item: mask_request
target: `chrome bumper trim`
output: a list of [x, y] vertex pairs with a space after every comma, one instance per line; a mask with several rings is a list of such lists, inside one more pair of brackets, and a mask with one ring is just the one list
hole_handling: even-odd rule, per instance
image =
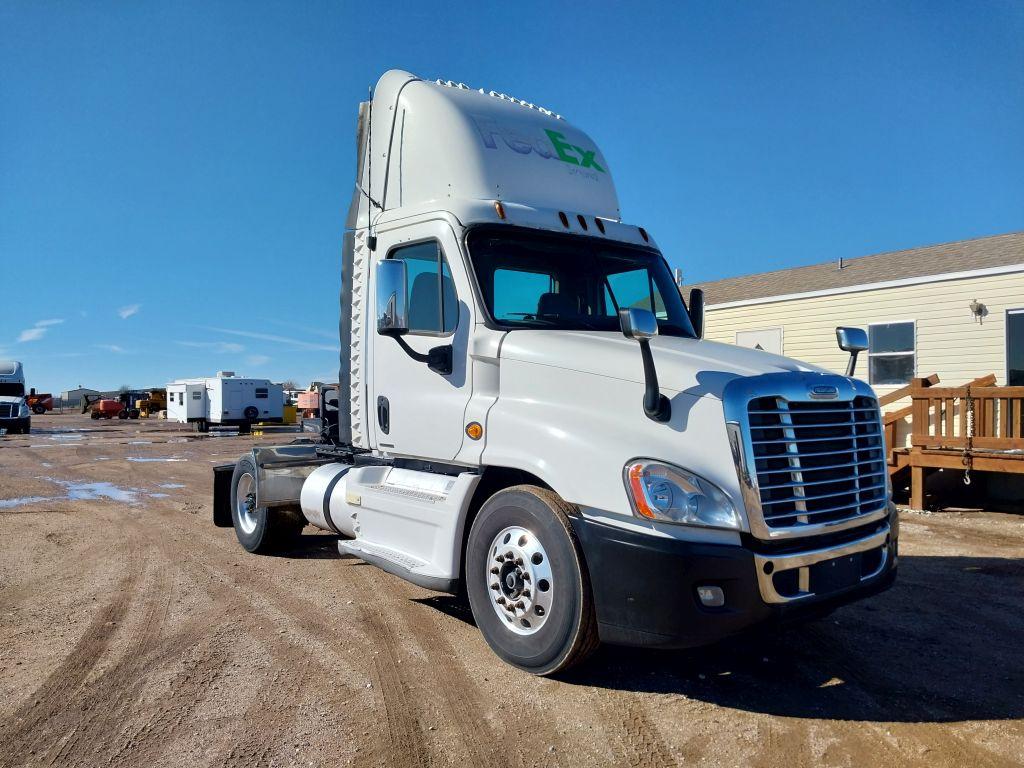
[[[774, 556], [755, 554], [754, 560], [761, 597], [766, 603], [775, 604], [790, 603], [816, 597], [815, 593], [809, 591], [809, 578], [807, 572], [801, 573], [799, 578], [800, 592], [792, 597], [783, 596], [776, 591], [773, 579], [774, 575], [789, 570], [805, 568], [818, 563], [879, 548], [882, 548], [882, 554], [878, 568], [871, 573], [861, 577], [860, 582], [867, 581], [879, 575], [888, 565], [888, 542], [891, 528], [888, 526], [872, 535], [837, 547], [825, 548], [798, 553]], [[769, 572], [766, 574], [766, 566], [770, 563]]]

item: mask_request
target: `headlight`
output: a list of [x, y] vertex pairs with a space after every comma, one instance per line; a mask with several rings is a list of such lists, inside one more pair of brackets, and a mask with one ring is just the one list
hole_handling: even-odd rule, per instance
[[686, 470], [670, 465], [649, 460], [637, 459], [624, 467], [624, 480], [634, 513], [638, 517], [671, 523], [694, 525], [718, 528], [740, 529], [740, 520], [735, 508], [728, 496], [714, 484]]
[[28, 417], [30, 413], [27, 403], [22, 403], [19, 408], [19, 417]]

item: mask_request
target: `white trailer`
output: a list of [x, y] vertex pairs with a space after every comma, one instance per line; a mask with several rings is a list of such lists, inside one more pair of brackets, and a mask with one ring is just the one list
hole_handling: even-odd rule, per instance
[[[837, 375], [778, 355], [703, 340], [703, 294], [681, 298], [670, 268], [646, 228], [622, 222], [609, 162], [591, 138], [553, 112], [505, 95], [391, 70], [359, 111], [356, 180], [342, 251], [339, 385], [324, 404], [320, 443], [257, 448], [234, 464], [215, 468], [214, 523], [234, 527], [238, 540], [251, 553], [283, 546], [307, 523], [340, 534], [340, 550], [429, 589], [466, 592], [477, 625], [498, 657], [534, 674], [553, 674], [585, 658], [599, 642], [677, 648], [708, 643], [770, 620], [811, 618], [889, 587], [895, 577], [898, 521], [889, 497], [885, 449], [876, 395], [852, 373]], [[839, 345], [855, 354], [866, 345], [864, 331], [848, 330]]]
[[205, 432], [211, 426], [236, 426], [243, 432], [250, 432], [252, 423], [261, 422], [283, 422], [283, 387], [266, 379], [238, 377], [233, 372], [222, 371], [213, 377], [182, 379], [167, 384], [168, 405], [167, 409], [168, 419], [193, 424], [198, 431]]

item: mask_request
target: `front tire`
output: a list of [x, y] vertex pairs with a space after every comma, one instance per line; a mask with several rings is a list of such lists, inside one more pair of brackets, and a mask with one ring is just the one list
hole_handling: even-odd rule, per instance
[[465, 562], [465, 584], [476, 623], [491, 648], [505, 661], [535, 675], [553, 675], [583, 661], [599, 644], [594, 604], [585, 562], [568, 517], [576, 510], [552, 491], [534, 486], [522, 485], [496, 492], [483, 506], [474, 521], [468, 538]]
[[37, 415], [43, 415], [46, 410], [44, 406], [36, 404], [32, 407], [33, 412]]
[[232, 520], [237, 537], [243, 548], [252, 553], [262, 554], [278, 551], [293, 542], [304, 526], [303, 522], [293, 517], [287, 512], [255, 506], [257, 469], [252, 458], [246, 455], [237, 462], [233, 472], [231, 488], [231, 504]]

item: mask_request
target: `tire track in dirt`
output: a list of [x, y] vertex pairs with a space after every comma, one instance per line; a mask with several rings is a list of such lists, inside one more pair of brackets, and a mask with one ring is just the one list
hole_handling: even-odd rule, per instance
[[[144, 557], [153, 548], [130, 526], [122, 527], [130, 544], [130, 555], [127, 566], [133, 573], [140, 573], [139, 586], [129, 607], [131, 613], [138, 613], [138, 620], [130, 624], [124, 640], [124, 651], [116, 660], [66, 702], [63, 714], [72, 718], [68, 735], [49, 747], [41, 757], [50, 764], [74, 764], [95, 765], [99, 755], [110, 754], [109, 744], [123, 724], [135, 698], [125, 694], [143, 681], [145, 671], [144, 658], [157, 648], [170, 603], [170, 582], [163, 560]], [[51, 731], [62, 718], [54, 718], [44, 730]], [[137, 609], [132, 611], [132, 603], [137, 604]]]
[[88, 677], [113, 642], [117, 628], [128, 613], [129, 604], [138, 585], [138, 573], [131, 566], [133, 552], [129, 551], [129, 565], [127, 573], [117, 584], [110, 598], [95, 615], [86, 630], [64, 658], [0, 729], [0, 743], [7, 745], [0, 757], [0, 766], [19, 765], [44, 745], [45, 734], [49, 733], [48, 725], [66, 710], [69, 701], [79, 694]]
[[[432, 685], [440, 690], [459, 740], [471, 759], [471, 765], [523, 765], [520, 754], [506, 747], [511, 733], [514, 744], [522, 744], [526, 729], [521, 714], [527, 706], [525, 701], [515, 702], [511, 716], [503, 719], [504, 733], [497, 733], [489, 721], [479, 714], [487, 710], [465, 668], [462, 655], [456, 653], [441, 631], [434, 617], [426, 616], [410, 604], [410, 596], [393, 584], [380, 585], [379, 580], [395, 580], [399, 578], [381, 573], [359, 574], [364, 583], [378, 598], [386, 612], [400, 619], [427, 659], [426, 674]], [[535, 742], [554, 743], [546, 734], [546, 729], [538, 725], [543, 718], [531, 719], [530, 736]]]
[[[415, 713], [419, 711], [408, 696], [405, 682], [400, 675], [401, 661], [398, 654], [398, 641], [385, 612], [372, 604], [376, 601], [358, 603], [360, 617], [369, 630], [371, 642], [376, 644], [381, 653], [373, 657], [375, 689], [379, 691], [386, 720], [386, 731], [383, 741], [387, 742], [388, 750], [376, 750], [357, 761], [357, 765], [402, 766], [412, 768], [429, 765], [428, 754], [419, 721]], [[360, 586], [362, 592], [367, 595], [374, 594], [374, 586], [360, 568], [349, 566], [345, 573]]]

